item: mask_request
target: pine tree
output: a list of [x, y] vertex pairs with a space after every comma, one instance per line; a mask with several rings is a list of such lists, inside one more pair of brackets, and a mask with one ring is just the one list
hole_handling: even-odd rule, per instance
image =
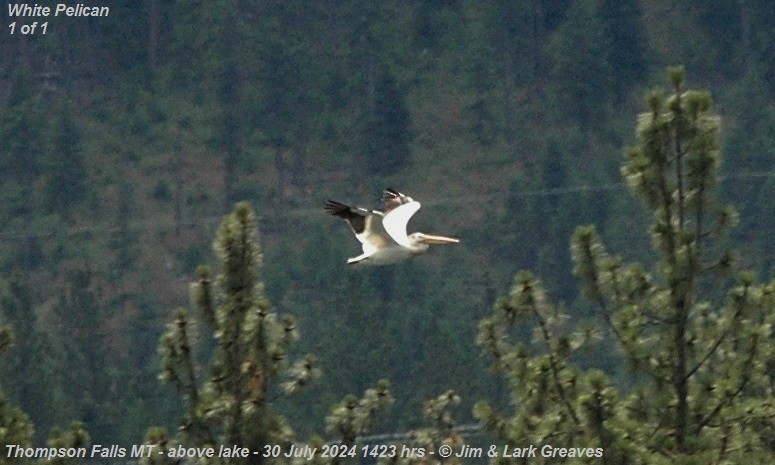
[[605, 35], [605, 25], [600, 16], [600, 6], [598, 0], [582, 0], [572, 3], [568, 9], [566, 21], [558, 28], [550, 46], [554, 60], [552, 73], [561, 105], [561, 109], [574, 119], [585, 132], [589, 131], [605, 116], [611, 97], [610, 90], [613, 76], [609, 54], [611, 49], [609, 37]]
[[140, 235], [132, 225], [132, 220], [137, 208], [136, 194], [133, 186], [125, 180], [118, 185], [119, 194], [115, 207], [116, 222], [117, 227], [110, 232], [109, 244], [115, 251], [115, 258], [110, 271], [113, 278], [118, 279], [126, 275], [128, 271], [133, 270], [138, 254], [138, 242]]
[[66, 287], [60, 294], [52, 309], [53, 316], [57, 320], [59, 349], [56, 369], [58, 377], [62, 381], [65, 398], [77, 417], [85, 422], [97, 440], [104, 441], [114, 436], [120, 424], [125, 391], [117, 388], [121, 383], [118, 376], [123, 359], [111, 353], [111, 338], [105, 324], [109, 316], [97, 290], [93, 273], [89, 270], [73, 270], [66, 276]]
[[346, 396], [342, 401], [333, 406], [326, 418], [326, 431], [336, 438], [326, 443], [332, 447], [325, 455], [322, 451], [322, 446], [326, 444], [320, 436], [314, 436], [306, 445], [317, 451], [311, 458], [305, 457], [295, 457], [291, 460], [292, 465], [338, 465], [344, 463], [360, 463], [363, 457], [363, 450], [357, 443], [359, 438], [367, 434], [374, 428], [378, 415], [386, 411], [395, 401], [390, 389], [389, 381], [382, 379], [373, 387], [366, 390], [360, 399], [351, 394]]
[[646, 43], [641, 20], [642, 14], [638, 0], [602, 0], [600, 7], [600, 16], [605, 25], [605, 34], [609, 39], [610, 47], [608, 51], [609, 62], [613, 64], [612, 70], [614, 75], [615, 93], [620, 99], [627, 94], [627, 88], [636, 83], [642, 83], [647, 73], [647, 64]]
[[[47, 444], [48, 448], [65, 449], [69, 449], [88, 448], [91, 439], [82, 422], [78, 421], [73, 421], [68, 429], [64, 430], [55, 427], [51, 432]], [[84, 463], [79, 458], [57, 457], [46, 461], [54, 465], [70, 465], [78, 463]]]
[[[388, 448], [388, 457], [383, 457], [378, 461], [382, 465], [439, 465], [443, 464], [450, 465], [459, 465], [461, 461], [453, 457], [444, 458], [436, 453], [442, 445], [448, 447], [454, 452], [458, 452], [459, 448], [463, 443], [463, 439], [455, 428], [456, 424], [452, 415], [452, 410], [460, 404], [461, 398], [453, 390], [449, 390], [436, 397], [425, 401], [423, 408], [423, 415], [429, 424], [428, 427], [415, 430], [410, 433], [410, 439], [405, 448], [398, 444], [395, 453]], [[407, 450], [423, 450], [423, 455], [416, 453], [408, 453]]]
[[[10, 88], [0, 118], [0, 195], [4, 200], [0, 205], [0, 213], [8, 216], [2, 219], [5, 224], [11, 224], [21, 228], [29, 228], [35, 217], [39, 198], [38, 193], [34, 186], [41, 171], [41, 154], [45, 152], [46, 142], [45, 132], [46, 122], [44, 108], [29, 67], [22, 65], [17, 68], [11, 77]], [[29, 271], [36, 269], [43, 262], [41, 248], [37, 237], [30, 235], [21, 240], [21, 244], [12, 251], [11, 260], [16, 261], [19, 268]], [[20, 44], [27, 42], [20, 37]]]
[[[567, 447], [601, 448], [600, 463], [688, 464], [723, 463], [771, 463], [775, 458], [775, 311], [775, 281], [758, 283], [753, 272], [742, 272], [724, 298], [717, 292], [732, 255], [718, 246], [718, 238], [734, 223], [734, 210], [715, 204], [713, 195], [720, 159], [718, 139], [719, 117], [712, 113], [709, 93], [684, 88], [683, 68], [670, 68], [671, 96], [656, 90], [647, 95], [649, 110], [638, 117], [638, 144], [627, 150], [622, 172], [631, 188], [653, 215], [651, 233], [656, 261], [651, 270], [607, 253], [593, 226], [578, 227], [572, 241], [574, 272], [582, 281], [584, 294], [598, 309], [636, 380], [630, 392], [619, 393], [605, 374], [593, 370], [583, 371], [573, 365], [572, 356], [597, 338], [593, 328], [569, 332], [565, 311], [550, 303], [539, 281], [529, 273], [519, 273], [510, 294], [497, 302], [493, 315], [481, 323], [479, 341], [495, 359], [494, 368], [507, 374], [517, 414], [505, 417], [483, 402], [477, 406], [476, 413], [487, 427], [513, 446], [541, 443]], [[511, 329], [522, 320], [535, 322], [534, 348], [512, 340]], [[583, 458], [569, 463], [587, 463]]]
[[[170, 448], [175, 448], [180, 444], [169, 436], [168, 431], [162, 427], [150, 427], [147, 432], [143, 444], [150, 445], [153, 452], [161, 451], [162, 452], [166, 451]], [[179, 459], [171, 457], [164, 453], [151, 453], [140, 458], [140, 465], [175, 465], [179, 463]]]
[[252, 16], [242, 10], [243, 2], [231, 0], [196, 1], [184, 6], [176, 4], [170, 6], [171, 26], [175, 36], [170, 45], [173, 51], [165, 72], [166, 85], [174, 92], [181, 89], [198, 94], [193, 101], [196, 106], [200, 106], [210, 115], [208, 133], [211, 148], [223, 162], [224, 208], [228, 208], [236, 199], [236, 189], [239, 172], [239, 163], [244, 152], [247, 133], [245, 129], [245, 99], [246, 71], [252, 65], [253, 43], [245, 28], [245, 18]]
[[[25, 459], [21, 459], [9, 458], [6, 453], [7, 449], [6, 446], [15, 445], [22, 447], [28, 447], [31, 443], [34, 430], [29, 418], [20, 408], [9, 405], [4, 393], [0, 389], [0, 448], [3, 452], [0, 456], [0, 465], [25, 463]], [[14, 344], [14, 338], [9, 325], [2, 325], [0, 328], [0, 355], [4, 355], [5, 350]]]
[[14, 445], [22, 447], [30, 447], [34, 430], [33, 426], [28, 417], [20, 408], [10, 405], [5, 397], [4, 393], [0, 390], [0, 447], [2, 447], [3, 453], [0, 457], [0, 465], [13, 464], [24, 464], [28, 463], [27, 459], [10, 457], [7, 456], [7, 446]]
[[378, 66], [380, 70], [376, 72], [376, 80], [373, 91], [366, 106], [366, 112], [364, 120], [362, 151], [363, 164], [368, 174], [387, 175], [396, 173], [408, 163], [411, 153], [409, 144], [411, 140], [411, 123], [410, 114], [403, 96], [393, 75], [389, 70]]
[[[510, 448], [522, 448], [537, 444], [550, 444], [556, 447], [592, 447], [591, 457], [595, 460], [598, 447], [605, 450], [601, 464], [635, 463], [635, 452], [628, 442], [621, 440], [626, 436], [612, 409], [617, 394], [603, 374], [595, 371], [585, 372], [573, 366], [570, 359], [598, 339], [598, 333], [592, 327], [570, 332], [566, 326], [568, 315], [549, 301], [540, 282], [530, 272], [519, 272], [516, 277], [511, 292], [497, 301], [492, 315], [481, 322], [477, 341], [494, 360], [493, 371], [504, 373], [508, 380], [512, 402], [518, 407], [512, 417], [504, 417], [486, 402], [477, 402], [474, 412], [485, 427], [502, 440]], [[518, 324], [524, 322], [535, 324], [531, 346], [522, 342]], [[538, 460], [530, 463], [553, 463]]]
[[2, 325], [0, 328], [0, 351], [3, 351], [12, 346], [14, 342], [14, 338], [13, 333], [9, 325]]
[[[37, 410], [42, 410], [46, 416], [47, 423], [51, 423], [56, 417], [61, 415], [63, 409], [59, 403], [55, 401], [56, 392], [51, 379], [44, 379], [38, 372], [45, 373], [48, 367], [43, 363], [40, 354], [40, 347], [30, 347], [30, 339], [35, 340], [40, 338], [31, 333], [36, 318], [31, 314], [28, 297], [23, 287], [12, 282], [2, 300], [4, 313], [10, 314], [11, 319], [16, 319], [17, 326], [21, 326], [22, 333], [20, 350], [24, 351], [22, 358], [26, 358], [26, 366], [38, 371], [30, 372], [23, 366], [14, 366], [14, 379], [23, 379], [22, 387], [25, 399], [40, 405]], [[35, 432], [32, 421], [22, 409], [9, 405], [4, 393], [0, 389], [0, 451], [0, 465], [13, 464], [26, 464], [35, 462], [26, 458], [9, 455], [11, 451], [6, 447], [13, 445], [23, 448], [32, 447]], [[55, 427], [51, 430], [47, 443], [48, 447], [59, 448], [79, 448], [88, 446], [90, 438], [82, 422], [73, 420], [69, 429], [65, 431]], [[15, 338], [9, 325], [0, 325], [0, 353], [15, 345]], [[45, 461], [58, 465], [77, 464], [79, 459], [58, 457]], [[25, 353], [33, 358], [24, 357]]]
[[[187, 400], [186, 414], [182, 427], [183, 435], [179, 441], [184, 444], [247, 447], [252, 451], [263, 451], [266, 445], [288, 446], [293, 440], [293, 430], [284, 418], [276, 412], [273, 403], [280, 396], [296, 393], [320, 374], [314, 356], [308, 355], [289, 366], [289, 351], [298, 336], [295, 319], [290, 315], [282, 317], [273, 312], [265, 294], [260, 272], [262, 256], [258, 240], [254, 214], [248, 203], [241, 203], [224, 219], [214, 245], [222, 268], [213, 282], [208, 267], [200, 267], [198, 281], [192, 285], [192, 304], [199, 310], [201, 323], [195, 323], [184, 309], [179, 309], [167, 332], [161, 338], [160, 349], [163, 359], [163, 379], [173, 385], [178, 393]], [[194, 355], [195, 329], [211, 331], [217, 343], [208, 379], [203, 381]], [[224, 463], [264, 463], [268, 460], [279, 461], [283, 457], [268, 459], [259, 454], [252, 455], [243, 462], [231, 458]], [[167, 440], [164, 434], [156, 434], [157, 440]]]
[[[356, 439], [370, 431], [376, 420], [377, 414], [387, 409], [395, 401], [389, 389], [389, 382], [383, 379], [378, 382], [376, 387], [368, 389], [360, 400], [354, 395], [347, 395], [340, 403], [333, 407], [332, 411], [326, 418], [326, 430], [338, 436], [341, 444], [347, 447], [355, 445]], [[336, 459], [332, 463], [337, 463]]]
[[[292, 184], [299, 185], [307, 174], [306, 159], [313, 121], [323, 109], [320, 104], [324, 94], [317, 89], [327, 79], [317, 60], [324, 60], [323, 52], [314, 44], [321, 12], [316, 11], [316, 6], [304, 1], [274, 2], [269, 15], [262, 15], [262, 21], [257, 27], [262, 38], [257, 44], [255, 74], [252, 78], [252, 86], [246, 93], [252, 116], [251, 122], [261, 144], [266, 146], [277, 172], [277, 195], [282, 201], [286, 196], [288, 187]], [[327, 10], [325, 14], [333, 14]]]
[[81, 146], [81, 134], [67, 102], [63, 100], [59, 104], [53, 124], [50, 152], [47, 157], [46, 169], [47, 179], [45, 191], [45, 204], [47, 208], [65, 216], [69, 215], [72, 209], [84, 199], [86, 191], [86, 177]]
[[[31, 292], [28, 286], [16, 280], [12, 280], [3, 286], [0, 297], [0, 311], [9, 324], [0, 337], [0, 346], [5, 345], [7, 349], [0, 362], [1, 372], [4, 376], [6, 392], [19, 403], [21, 408], [43, 432], [69, 415], [67, 406], [62, 400], [62, 386], [57, 380], [55, 352], [51, 341], [48, 336], [37, 328], [38, 320], [33, 304]], [[45, 436], [39, 435], [35, 440], [42, 440]]]
[[29, 186], [41, 170], [39, 157], [45, 145], [44, 131], [45, 125], [45, 118], [39, 98], [36, 94], [36, 90], [31, 72], [23, 66], [13, 73], [7, 103], [0, 120], [0, 138], [3, 142], [0, 148], [0, 170], [3, 180], [16, 182], [25, 187]]

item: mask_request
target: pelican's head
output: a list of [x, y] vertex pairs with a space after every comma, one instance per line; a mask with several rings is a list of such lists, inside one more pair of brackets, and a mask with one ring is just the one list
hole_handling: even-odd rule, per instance
[[458, 239], [446, 237], [444, 236], [430, 235], [419, 232], [416, 232], [409, 235], [408, 237], [413, 253], [420, 253], [426, 251], [430, 245], [446, 245], [458, 243]]

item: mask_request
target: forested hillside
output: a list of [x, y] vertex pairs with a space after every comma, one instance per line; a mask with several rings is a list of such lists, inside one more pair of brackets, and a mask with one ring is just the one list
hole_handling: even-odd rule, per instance
[[[400, 431], [423, 426], [423, 401], [435, 398], [429, 409], [450, 407], [440, 394], [452, 389], [459, 397], [454, 416], [460, 424], [486, 422], [481, 406], [475, 419], [473, 405], [483, 399], [500, 408], [515, 400], [476, 343], [480, 320], [490, 316], [498, 296], [510, 294], [516, 271], [529, 268], [574, 323], [604, 325], [595, 303], [580, 297], [570, 245], [576, 226], [593, 222], [608, 248], [650, 267], [655, 261], [649, 227], [652, 217], [623, 180], [624, 148], [637, 143], [635, 123], [649, 88], [671, 88], [664, 69], [679, 63], [686, 67], [686, 87], [710, 90], [719, 123], [721, 160], [709, 212], [733, 204], [739, 222], [712, 247], [719, 254], [732, 247], [719, 285], [699, 280], [700, 289], [718, 299], [738, 281], [737, 270], [751, 269], [766, 283], [775, 273], [775, 11], [768, 0], [526, 0], [482, 2], [467, 0], [354, 1], [111, 0], [109, 17], [50, 17], [46, 34], [11, 34], [6, 23], [33, 21], [6, 16], [0, 41], [0, 322], [11, 327], [13, 346], [0, 332], [0, 384], [10, 404], [27, 414], [36, 431], [18, 433], [42, 445], [52, 429], [80, 419], [94, 442], [138, 443], [152, 424], [176, 429], [187, 412], [171, 386], [159, 381], [165, 351], [156, 349], [178, 307], [189, 307], [190, 287], [199, 265], [221, 266], [213, 248], [221, 221], [243, 199], [254, 211], [263, 265], [258, 278], [272, 314], [293, 314], [300, 339], [290, 349], [293, 361], [313, 353], [321, 377], [274, 403], [300, 439], [325, 432], [325, 420], [347, 394], [381, 393], [388, 378], [395, 403], [374, 419], [371, 431]], [[361, 251], [346, 224], [323, 213], [326, 198], [375, 208], [385, 187], [396, 188], [423, 203], [408, 229], [457, 236], [462, 242], [387, 268], [351, 269], [344, 262]], [[636, 385], [643, 375], [620, 359], [610, 333], [575, 358], [580, 367], [601, 369], [621, 389]], [[191, 312], [194, 359], [207, 368], [216, 343], [207, 324]], [[517, 337], [529, 342], [531, 325], [516, 327]], [[76, 424], [66, 440], [77, 442], [83, 433]]]

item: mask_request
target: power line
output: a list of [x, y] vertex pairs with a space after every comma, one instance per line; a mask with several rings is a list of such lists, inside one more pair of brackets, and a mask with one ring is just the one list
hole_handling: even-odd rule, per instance
[[[536, 189], [513, 192], [503, 191], [487, 194], [445, 198], [425, 203], [431, 205], [469, 201], [482, 201], [491, 200], [494, 198], [508, 198], [531, 197], [556, 196], [568, 194], [587, 192], [595, 192], [621, 189], [627, 186], [627, 182], [619, 181], [621, 182], [592, 185], [587, 184], [575, 186]], [[726, 182], [738, 179], [749, 179], [775, 177], [775, 170], [769, 171], [761, 171], [743, 172], [719, 177], [719, 182]]]
[[[617, 190], [623, 189], [627, 184], [621, 180], [620, 182], [591, 185], [587, 184], [572, 186], [524, 190], [515, 192], [511, 191], [499, 191], [482, 194], [476, 194], [442, 198], [424, 202], [428, 206], [456, 203], [485, 202], [497, 199], [561, 196], [571, 194]], [[156, 227], [195, 226], [200, 225], [204, 226], [216, 224], [222, 220], [224, 214], [219, 214], [192, 220], [178, 222], [173, 219], [167, 218], [154, 220], [143, 219], [130, 222], [127, 226], [121, 227], [111, 224], [105, 224], [93, 226], [76, 226], [65, 229], [64, 236], [74, 236], [83, 235], [92, 236], [118, 233], [124, 230], [146, 230]], [[35, 231], [13, 230], [0, 232], [0, 238], [11, 241], [55, 236], [58, 232], [53, 229]], [[303, 217], [320, 214], [321, 209], [316, 207], [290, 209], [278, 214], [258, 217], [259, 222], [283, 218]], [[775, 170], [742, 172], [720, 177], [718, 181], [722, 183], [738, 180], [775, 177]]]
[[[360, 436], [355, 439], [355, 442], [361, 444], [378, 444], [390, 442], [399, 442], [413, 439], [416, 433], [415, 429], [407, 431], [395, 432], [378, 434], [366, 436]], [[479, 424], [467, 424], [458, 426], [453, 428], [454, 432], [464, 437], [477, 437], [486, 433]], [[341, 440], [328, 442], [328, 444], [340, 444]]]

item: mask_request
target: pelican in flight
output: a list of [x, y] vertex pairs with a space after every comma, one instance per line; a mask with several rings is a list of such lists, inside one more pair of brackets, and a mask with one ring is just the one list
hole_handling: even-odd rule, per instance
[[420, 203], [401, 193], [391, 189], [385, 189], [383, 197], [383, 211], [368, 210], [363, 208], [350, 206], [329, 199], [323, 208], [327, 213], [345, 220], [349, 223], [357, 239], [362, 243], [363, 253], [359, 256], [347, 259], [347, 263], [377, 266], [393, 264], [424, 252], [432, 245], [452, 244], [459, 243], [458, 239], [415, 232], [407, 236], [407, 222], [421, 207]]

